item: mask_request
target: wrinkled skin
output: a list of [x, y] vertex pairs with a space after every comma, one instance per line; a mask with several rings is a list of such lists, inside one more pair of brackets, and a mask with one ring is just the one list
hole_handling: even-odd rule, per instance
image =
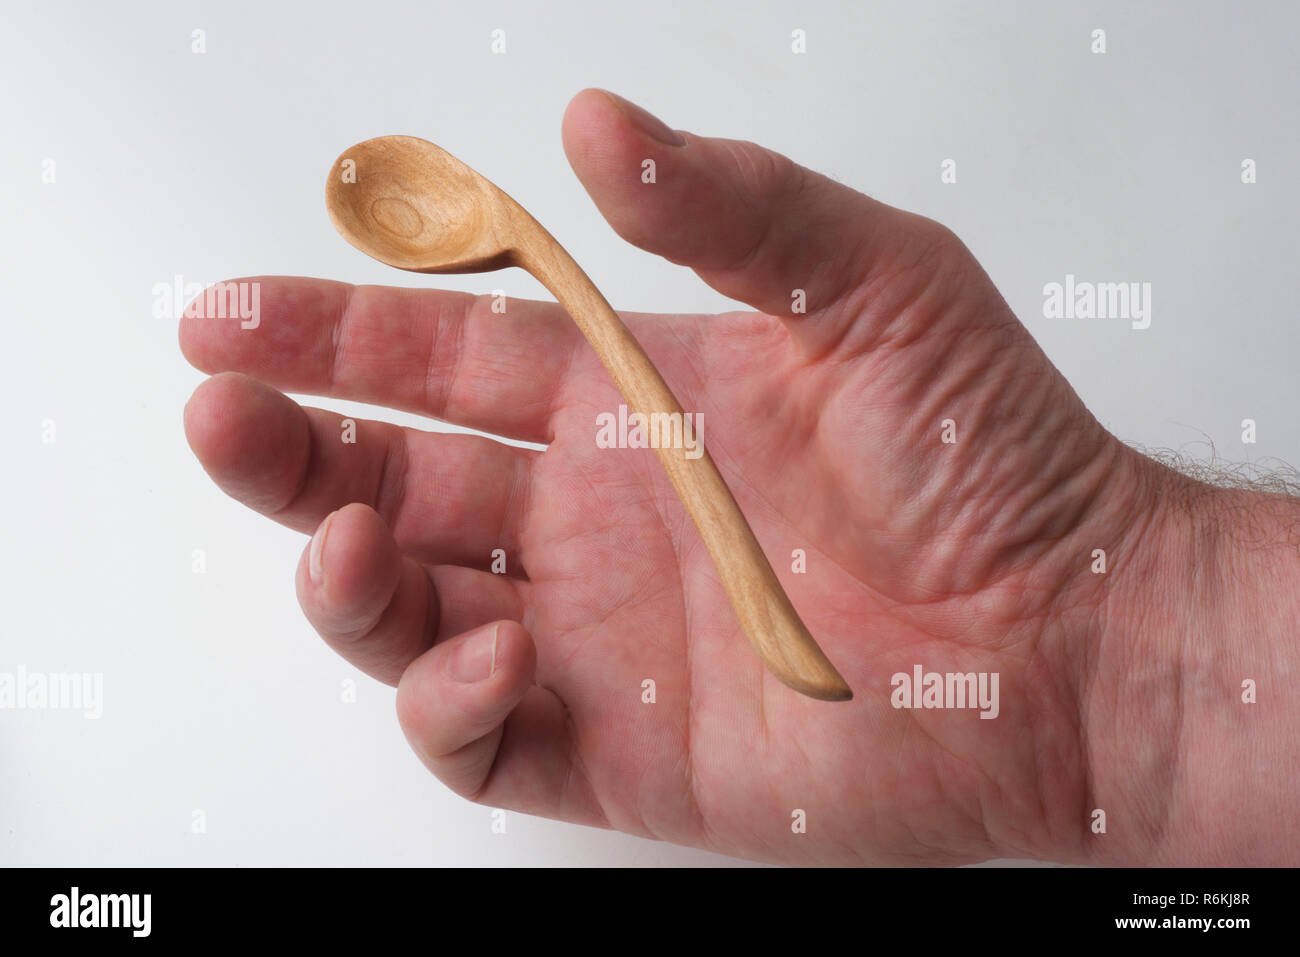
[[[399, 720], [419, 757], [454, 791], [489, 805], [620, 830], [755, 859], [792, 863], [958, 863], [1005, 855], [1075, 861], [1219, 862], [1224, 857], [1173, 832], [1201, 820], [1189, 797], [1218, 778], [1181, 754], [1188, 717], [1180, 690], [1199, 669], [1169, 637], [1169, 616], [1117, 569], [1134, 569], [1178, 589], [1184, 578], [1161, 564], [1186, 538], [1169, 502], [1187, 500], [1191, 484], [1129, 450], [1100, 426], [1033, 341], [965, 247], [943, 226], [880, 204], [752, 144], [671, 134], [629, 104], [586, 90], [565, 114], [564, 143], [574, 170], [614, 229], [633, 244], [695, 269], [706, 283], [758, 310], [710, 316], [622, 314], [686, 409], [703, 413], [708, 447], [807, 626], [856, 693], [850, 703], [817, 702], [789, 690], [766, 671], [741, 632], [709, 558], [652, 451], [596, 448], [596, 416], [623, 401], [572, 321], [556, 305], [511, 300], [501, 316], [486, 297], [263, 276], [259, 328], [198, 314], [181, 322], [182, 351], [209, 374], [186, 409], [187, 437], [205, 468], [227, 493], [289, 527], [317, 535], [298, 566], [297, 591], [309, 620], [333, 647], [375, 678], [398, 685]], [[890, 706], [891, 675], [925, 670], [999, 673], [1000, 711], [992, 721], [971, 710], [900, 710]], [[358, 420], [355, 445], [340, 441], [340, 415], [299, 406], [277, 390], [364, 400], [547, 446], [543, 453], [473, 436], [428, 433]], [[1104, 838], [1089, 828], [1097, 806], [1121, 822]], [[640, 182], [642, 158], [657, 160], [657, 183]], [[496, 548], [505, 549], [507, 575], [488, 571]], [[807, 314], [790, 314], [794, 289], [806, 291]], [[1111, 571], [1092, 573], [1096, 548], [1106, 549]], [[806, 573], [791, 572], [793, 549], [806, 552]], [[807, 833], [791, 830], [796, 808], [806, 813]], [[643, 702], [643, 680], [654, 680], [655, 703]]]

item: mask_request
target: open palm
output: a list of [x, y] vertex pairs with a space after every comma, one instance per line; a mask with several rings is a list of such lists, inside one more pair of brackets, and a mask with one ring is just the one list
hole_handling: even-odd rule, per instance
[[[181, 345], [192, 363], [211, 374], [186, 409], [187, 436], [207, 471], [232, 496], [313, 538], [297, 573], [305, 613], [329, 643], [371, 675], [399, 685], [399, 717], [417, 753], [448, 786], [479, 802], [767, 860], [815, 863], [966, 861], [1002, 854], [1069, 853], [1085, 833], [1086, 764], [1073, 657], [1091, 621], [1098, 585], [1087, 569], [1093, 547], [1114, 545], [1129, 522], [1137, 460], [1097, 424], [1017, 321], [965, 248], [940, 225], [884, 206], [751, 144], [667, 133], [634, 107], [593, 90], [576, 97], [565, 120], [565, 144], [578, 175], [617, 232], [641, 247], [693, 268], [714, 287], [761, 310], [710, 316], [623, 315], [686, 409], [703, 414], [705, 442], [805, 623], [856, 693], [849, 703], [816, 702], [785, 687], [765, 670], [740, 629], [708, 555], [652, 451], [597, 447], [595, 418], [623, 401], [570, 319], [554, 304], [511, 301], [500, 315], [487, 297], [262, 277], [259, 327], [199, 315], [182, 321]], [[993, 721], [972, 710], [907, 710], [891, 706], [891, 675], [924, 671], [998, 673], [1003, 694]], [[276, 389], [375, 402], [548, 447], [543, 453], [478, 436], [425, 433], [362, 420], [350, 435], [337, 414], [300, 407]], [[656, 159], [657, 183], [640, 182], [642, 158]], [[791, 314], [800, 289], [808, 310]]]

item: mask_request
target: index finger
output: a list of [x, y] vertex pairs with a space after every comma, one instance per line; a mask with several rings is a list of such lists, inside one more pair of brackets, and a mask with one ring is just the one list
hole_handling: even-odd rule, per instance
[[217, 285], [226, 288], [200, 296], [187, 307], [179, 328], [180, 349], [190, 363], [208, 374], [231, 371], [246, 373], [284, 391], [360, 401], [430, 416], [447, 422], [516, 439], [545, 444], [551, 440], [551, 420], [575, 352], [584, 342], [576, 327], [559, 304], [510, 299], [494, 310], [499, 298], [449, 291], [371, 286], [300, 277], [254, 277]]

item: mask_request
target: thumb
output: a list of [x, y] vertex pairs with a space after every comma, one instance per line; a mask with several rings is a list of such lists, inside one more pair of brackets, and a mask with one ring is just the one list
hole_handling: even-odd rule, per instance
[[[855, 309], [835, 309], [856, 289], [868, 286], [874, 274], [890, 275], [919, 260], [951, 233], [931, 220], [887, 206], [754, 143], [675, 132], [642, 108], [603, 90], [591, 89], [579, 93], [569, 104], [563, 122], [563, 143], [572, 168], [601, 212], [620, 236], [637, 246], [695, 270], [703, 280], [723, 294], [769, 314], [790, 319], [792, 331], [820, 344], [838, 340]], [[796, 310], [796, 289], [804, 292], [803, 310]], [[653, 161], [653, 182], [646, 160]]]

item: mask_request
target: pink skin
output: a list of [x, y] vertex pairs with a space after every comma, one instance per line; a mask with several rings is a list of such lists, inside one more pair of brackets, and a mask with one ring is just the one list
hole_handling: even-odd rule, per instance
[[[564, 116], [564, 146], [579, 178], [615, 230], [633, 244], [695, 269], [712, 287], [761, 311], [705, 316], [622, 314], [687, 410], [703, 412], [708, 446], [804, 620], [856, 693], [851, 703], [820, 703], [792, 692], [766, 672], [738, 627], [707, 554], [651, 451], [597, 449], [594, 419], [622, 399], [570, 319], [555, 305], [511, 300], [503, 317], [481, 296], [262, 277], [260, 326], [201, 316], [181, 322], [183, 354], [208, 374], [185, 410], [186, 436], [221, 489], [291, 529], [318, 534], [298, 565], [297, 592], [307, 617], [331, 646], [371, 676], [397, 686], [399, 721], [418, 756], [453, 791], [485, 804], [787, 864], [958, 863], [1005, 855], [1081, 862], [1228, 863], [1245, 850], [1279, 863], [1297, 860], [1295, 707], [1239, 704], [1239, 682], [1296, 664], [1260, 599], [1213, 584], [1250, 577], [1225, 538], [1222, 575], [1198, 574], [1199, 530], [1233, 495], [1196, 486], [1126, 448], [1100, 426], [1029, 336], [964, 246], [940, 224], [887, 207], [752, 144], [673, 133], [629, 103], [584, 90]], [[1000, 673], [1000, 715], [890, 707], [891, 674], [926, 670]], [[550, 446], [541, 454], [474, 436], [431, 434], [358, 419], [355, 444], [342, 443], [339, 414], [299, 406], [278, 390], [367, 401]], [[1245, 788], [1284, 826], [1267, 837], [1225, 812]], [[1261, 496], [1244, 502], [1264, 522], [1290, 506]], [[1293, 566], [1273, 569], [1274, 608], [1295, 579]], [[792, 290], [806, 290], [807, 314], [790, 316]], [[1108, 574], [1091, 573], [1094, 548], [1108, 552]], [[1093, 808], [1107, 811], [1108, 834], [1091, 832]], [[656, 159], [657, 183], [640, 182], [643, 158]], [[489, 573], [496, 548], [507, 553], [507, 575]], [[807, 573], [791, 574], [792, 550], [806, 551]], [[793, 810], [806, 812], [807, 834], [792, 833]], [[944, 419], [956, 422], [956, 444], [941, 442]], [[656, 703], [642, 703], [644, 679], [655, 681]], [[1209, 645], [1190, 640], [1214, 622]]]

